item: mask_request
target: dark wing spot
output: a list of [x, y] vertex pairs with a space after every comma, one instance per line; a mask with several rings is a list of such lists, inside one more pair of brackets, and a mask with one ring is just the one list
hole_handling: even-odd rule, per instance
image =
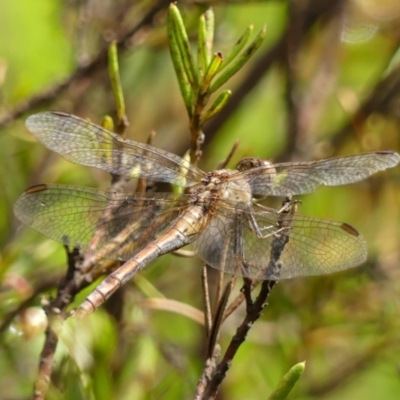
[[341, 228], [347, 232], [348, 233], [352, 235], [357, 237], [360, 236], [359, 232], [354, 228], [348, 224], [346, 223], [342, 223]]
[[40, 184], [31, 187], [27, 189], [25, 193], [27, 194], [31, 194], [47, 190], [48, 188], [46, 184]]

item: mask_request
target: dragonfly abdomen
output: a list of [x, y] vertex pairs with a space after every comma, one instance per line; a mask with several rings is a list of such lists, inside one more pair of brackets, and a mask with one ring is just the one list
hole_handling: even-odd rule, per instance
[[162, 255], [178, 249], [192, 242], [202, 222], [204, 211], [202, 207], [196, 206], [191, 207], [174, 222], [168, 230], [153, 242], [149, 244], [132, 258], [102, 281], [77, 310], [75, 316], [78, 318], [82, 318], [93, 312], [111, 296], [122, 285], [150, 262]]

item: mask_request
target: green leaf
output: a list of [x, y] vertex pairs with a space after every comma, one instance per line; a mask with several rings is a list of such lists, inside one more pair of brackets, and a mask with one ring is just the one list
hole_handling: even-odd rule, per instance
[[113, 41], [109, 47], [108, 56], [108, 64], [109, 74], [113, 92], [116, 105], [117, 113], [117, 120], [118, 118], [117, 126], [123, 126], [127, 120], [126, 113], [124, 98], [119, 72], [119, 68], [117, 50], [117, 42]]
[[217, 73], [223, 61], [223, 58], [221, 53], [215, 53], [210, 63], [206, 73], [200, 85], [200, 93], [205, 93], [209, 88], [211, 82]]
[[214, 15], [212, 9], [208, 9], [205, 13], [202, 14], [199, 21], [198, 40], [198, 63], [199, 71], [202, 78], [208, 68], [208, 67], [212, 57], [212, 53], [214, 34]]
[[239, 39], [226, 57], [223, 63], [220, 68], [219, 72], [226, 68], [233, 59], [237, 56], [247, 43], [249, 40], [253, 30], [253, 25], [250, 25]]
[[280, 381], [275, 389], [268, 398], [268, 400], [282, 400], [286, 399], [290, 392], [293, 388], [301, 376], [305, 369], [305, 362], [301, 362], [293, 366], [284, 376]]
[[184, 68], [188, 79], [192, 87], [198, 84], [198, 76], [192, 53], [186, 30], [182, 19], [179, 10], [175, 4], [171, 4], [169, 9], [168, 18], [170, 21], [170, 25], [172, 29], [172, 32], [175, 37], [176, 44], [177, 44]]
[[174, 22], [172, 18], [168, 17], [167, 24], [167, 30], [169, 42], [169, 46], [171, 57], [177, 78], [181, 93], [186, 107], [188, 111], [189, 115], [192, 115], [192, 88], [187, 75], [183, 62], [179, 46], [177, 40], [176, 28]]
[[211, 92], [214, 92], [222, 86], [226, 82], [239, 70], [243, 67], [243, 66], [251, 57], [261, 45], [266, 36], [266, 25], [263, 28], [253, 41], [244, 52], [234, 59], [230, 64], [219, 76], [216, 80], [211, 86]]
[[231, 90], [226, 90], [222, 92], [221, 92], [213, 102], [209, 108], [205, 111], [201, 118], [200, 124], [202, 125], [203, 124], [209, 119], [222, 110], [223, 106], [224, 107], [231, 96], [232, 93]]

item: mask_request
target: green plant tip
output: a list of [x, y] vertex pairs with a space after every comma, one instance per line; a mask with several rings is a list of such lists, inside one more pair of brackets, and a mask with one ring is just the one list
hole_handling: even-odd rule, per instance
[[285, 400], [303, 373], [305, 369], [305, 361], [297, 364], [292, 367], [283, 377], [278, 384], [275, 390], [271, 394], [268, 398], [268, 400]]
[[103, 118], [102, 123], [102, 127], [112, 132], [114, 131], [114, 124], [113, 119], [109, 116], [107, 115]]

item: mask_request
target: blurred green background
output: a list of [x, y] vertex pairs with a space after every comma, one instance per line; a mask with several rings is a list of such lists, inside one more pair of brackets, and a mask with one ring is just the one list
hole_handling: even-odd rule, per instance
[[[0, 399], [24, 399], [31, 396], [44, 335], [23, 335], [15, 320], [9, 323], [9, 317], [33, 292], [38, 294], [30, 305], [39, 307], [43, 296], [51, 296], [66, 267], [63, 246], [21, 226], [12, 213], [13, 202], [29, 185], [55, 182], [105, 188], [111, 183], [106, 173], [68, 163], [39, 144], [23, 125], [27, 115], [43, 110], [62, 110], [99, 123], [105, 114], [116, 115], [105, 63], [87, 68], [112, 40], [126, 37], [126, 49], [120, 53], [120, 67], [130, 126], [127, 137], [144, 142], [155, 131], [154, 145], [183, 156], [189, 145], [188, 122], [169, 56], [166, 34], [167, 2], [158, 0], [128, 1], [92, 1], [21, 0], [2, 3], [0, 17], [0, 245], [0, 324]], [[230, 166], [246, 155], [281, 161], [309, 160], [383, 149], [400, 150], [400, 68], [399, 64], [400, 6], [398, 0], [308, 1], [213, 2], [183, 1], [179, 6], [192, 39], [196, 39], [197, 19], [210, 3], [216, 17], [215, 51], [227, 52], [251, 22], [257, 33], [265, 22], [269, 30], [266, 41], [248, 65], [224, 86], [235, 93], [227, 108], [205, 127], [206, 141], [200, 167], [208, 172], [224, 159], [237, 139], [240, 145]], [[282, 281], [274, 289], [261, 319], [257, 321], [235, 359], [219, 394], [219, 399], [265, 399], [285, 372], [295, 363], [306, 360], [306, 371], [289, 399], [398, 399], [400, 395], [400, 166], [352, 186], [320, 189], [316, 193], [302, 197], [301, 214], [344, 221], [358, 228], [369, 245], [369, 260], [360, 267], [334, 275]], [[204, 328], [181, 312], [160, 311], [150, 300], [154, 297], [172, 299], [202, 309], [200, 274], [202, 261], [167, 255], [157, 260], [129, 284], [119, 299], [124, 301], [123, 317], [115, 319], [102, 309], [83, 322], [68, 321], [62, 329], [48, 399], [191, 399], [204, 365], [205, 347]], [[224, 349], [245, 314], [241, 308], [223, 326], [221, 344]], [[156, 6], [159, 11], [132, 36], [128, 33]]]

